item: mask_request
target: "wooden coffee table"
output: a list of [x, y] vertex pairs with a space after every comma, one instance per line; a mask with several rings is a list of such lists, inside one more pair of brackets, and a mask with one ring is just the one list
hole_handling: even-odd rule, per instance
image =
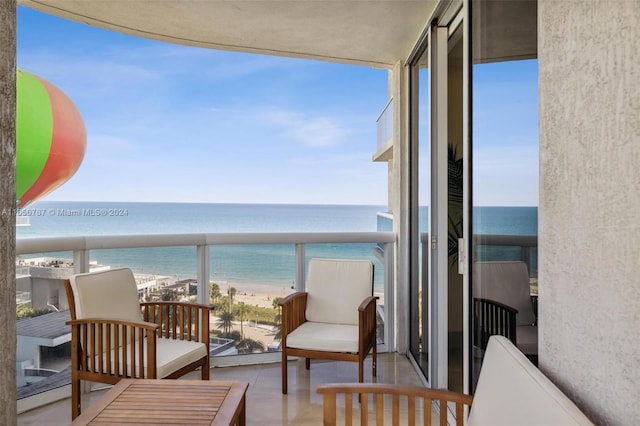
[[179, 380], [123, 379], [73, 421], [72, 425], [88, 425], [102, 423], [108, 423], [121, 425], [145, 423], [151, 424], [225, 425], [244, 426], [246, 421], [245, 414], [245, 398], [248, 382]]

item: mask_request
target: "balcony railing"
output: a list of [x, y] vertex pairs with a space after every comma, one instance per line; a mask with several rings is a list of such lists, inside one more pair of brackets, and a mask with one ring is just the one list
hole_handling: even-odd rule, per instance
[[[384, 324], [382, 342], [378, 347], [379, 351], [394, 351], [393, 327], [386, 321], [393, 322], [393, 265], [395, 237], [394, 232], [356, 232], [352, 233], [202, 233], [194, 234], [134, 235], [99, 236], [82, 236], [51, 238], [38, 238], [18, 239], [16, 243], [16, 256], [50, 253], [71, 252], [73, 259], [73, 273], [84, 273], [96, 267], [95, 262], [90, 262], [91, 251], [110, 249], [128, 249], [174, 247], [195, 247], [197, 288], [196, 297], [198, 303], [210, 304], [210, 288], [212, 256], [209, 249], [213, 246], [234, 245], [293, 245], [295, 264], [293, 274], [294, 290], [303, 291], [305, 284], [306, 260], [306, 246], [312, 244], [371, 244], [372, 256], [376, 256], [383, 266], [384, 296], [384, 308], [380, 310], [382, 322]], [[231, 352], [232, 346], [228, 341], [216, 341], [212, 353], [213, 359], [220, 360], [216, 365], [224, 365], [268, 361], [264, 358], [279, 360], [280, 355], [272, 352], [272, 348], [262, 354], [245, 355], [234, 357], [235, 361], [226, 361], [218, 356]], [[20, 399], [19, 407], [30, 407]], [[51, 279], [61, 279], [58, 275]], [[135, 265], [127, 265], [132, 267], [135, 272]]]
[[[474, 255], [476, 260], [486, 261], [497, 260], [520, 260], [526, 263], [531, 278], [537, 277], [537, 257], [538, 235], [505, 235], [483, 234], [475, 234], [473, 238]], [[421, 233], [421, 239], [423, 257], [428, 251], [430, 241], [428, 233]]]
[[391, 98], [386, 105], [380, 114], [376, 122], [377, 126], [377, 150], [378, 152], [382, 151], [390, 145], [392, 144], [393, 138], [393, 98]]

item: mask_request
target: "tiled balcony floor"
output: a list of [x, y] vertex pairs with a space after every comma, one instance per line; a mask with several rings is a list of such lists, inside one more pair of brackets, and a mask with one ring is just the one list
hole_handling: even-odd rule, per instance
[[[233, 380], [246, 381], [250, 383], [247, 395], [247, 424], [256, 426], [271, 425], [322, 425], [322, 397], [315, 391], [318, 385], [334, 382], [357, 382], [357, 364], [348, 362], [312, 361], [310, 372], [306, 371], [302, 360], [289, 362], [289, 395], [281, 395], [281, 372], [280, 363], [275, 363], [245, 366], [217, 368], [211, 370], [211, 380]], [[378, 359], [378, 373], [377, 382], [392, 383], [417, 386], [421, 386], [420, 380], [412, 365], [405, 356], [397, 354], [379, 354]], [[70, 421], [70, 398], [18, 415], [18, 425], [68, 425]], [[83, 397], [83, 407], [87, 407], [105, 392], [99, 391]], [[371, 357], [365, 363], [365, 381], [371, 381]], [[199, 379], [199, 373], [191, 373], [186, 379]]]

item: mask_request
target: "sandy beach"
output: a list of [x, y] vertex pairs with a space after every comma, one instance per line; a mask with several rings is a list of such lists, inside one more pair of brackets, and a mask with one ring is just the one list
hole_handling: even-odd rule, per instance
[[[282, 298], [296, 291], [285, 285], [274, 285], [250, 283], [225, 283], [220, 285], [220, 290], [223, 295], [226, 295], [229, 288], [233, 286], [236, 290], [233, 302], [238, 303], [242, 302], [251, 306], [257, 306], [274, 309], [273, 304], [274, 299], [278, 297]], [[249, 318], [240, 327], [240, 321], [236, 320], [233, 325], [232, 330], [244, 333], [244, 337], [263, 342], [266, 348], [270, 344], [275, 342], [274, 337], [275, 332], [272, 326], [261, 324], [257, 324]], [[217, 316], [211, 315], [211, 326], [212, 330], [218, 329], [219, 319]], [[379, 297], [378, 306], [384, 303], [383, 294], [374, 294]]]
[[231, 283], [220, 285], [220, 291], [224, 294], [226, 294], [229, 287], [234, 287], [237, 291], [234, 300], [237, 303], [242, 302], [248, 305], [265, 307], [269, 308], [273, 308], [273, 298], [280, 297], [282, 298], [296, 291], [289, 287], [281, 285], [256, 284], [252, 283]]
[[[237, 292], [233, 300], [237, 303], [242, 302], [248, 305], [273, 308], [273, 299], [277, 297], [284, 297], [296, 291], [289, 286], [283, 285], [276, 285], [249, 283], [226, 283], [220, 285], [220, 290], [224, 296], [226, 295], [229, 287], [235, 287]], [[378, 305], [384, 304], [384, 297], [382, 293], [375, 292], [375, 296], [379, 296]]]

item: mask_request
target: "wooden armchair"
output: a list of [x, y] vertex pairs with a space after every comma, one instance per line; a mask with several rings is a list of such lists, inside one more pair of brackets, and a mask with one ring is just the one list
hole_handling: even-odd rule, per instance
[[[455, 404], [456, 416], [456, 425], [460, 426], [464, 425], [464, 406], [470, 406], [473, 400], [472, 396], [445, 390], [387, 384], [336, 384], [319, 385], [317, 392], [323, 395], [323, 414], [325, 426], [336, 426], [337, 394], [344, 394], [345, 413], [344, 418], [344, 425], [349, 426], [353, 424], [354, 417], [358, 417], [357, 412], [353, 407], [353, 395], [358, 395], [360, 400], [359, 416], [361, 420], [355, 424], [369, 425], [369, 395], [373, 395], [374, 410], [373, 414], [377, 425], [384, 425], [385, 416], [385, 395], [391, 396], [391, 411], [390, 416], [393, 425], [405, 424], [411, 426], [418, 424], [431, 425], [432, 405], [433, 401], [439, 401], [441, 408], [451, 402]], [[440, 410], [440, 425], [448, 425], [448, 410]], [[417, 408], [421, 404], [422, 410]], [[406, 411], [402, 408], [406, 406]], [[422, 416], [422, 422], [419, 421]]]
[[[439, 425], [448, 425], [451, 410], [455, 412], [455, 424], [460, 425], [543, 425], [548, 426], [593, 425], [569, 398], [565, 395], [524, 356], [511, 341], [503, 336], [492, 336], [489, 340], [477, 387], [474, 396], [444, 390], [414, 387], [391, 384], [330, 384], [317, 387], [317, 392], [323, 395], [324, 426], [336, 426], [336, 419], [344, 413], [345, 425], [359, 424], [368, 425], [369, 416], [376, 416], [376, 425], [383, 425], [386, 418], [391, 417], [393, 425], [416, 425], [422, 416], [420, 424], [430, 425], [433, 412], [431, 403], [439, 401]], [[353, 395], [359, 395], [361, 402], [359, 409], [353, 406]], [[338, 402], [337, 394], [345, 394], [344, 404]], [[368, 403], [370, 393], [373, 397], [374, 407], [370, 408]], [[384, 403], [391, 399], [391, 410], [385, 409]], [[470, 406], [467, 419], [464, 410], [465, 406]], [[360, 413], [360, 421], [352, 423]]]
[[306, 368], [310, 369], [310, 358], [343, 361], [359, 362], [359, 382], [363, 382], [364, 370], [362, 363], [371, 350], [373, 354], [372, 370], [375, 378], [377, 357], [376, 338], [376, 303], [377, 297], [373, 296], [373, 265], [370, 261], [354, 260], [310, 259], [306, 291], [289, 295], [279, 303], [282, 309], [282, 391], [285, 395], [288, 389], [287, 366], [288, 356], [306, 357]]
[[200, 367], [202, 380], [209, 380], [209, 306], [175, 302], [161, 302], [139, 303], [138, 293], [132, 270], [121, 268], [92, 273], [77, 274], [64, 282], [69, 304], [71, 320], [66, 323], [72, 327], [71, 353], [72, 420], [81, 413], [80, 380], [114, 384], [123, 378], [177, 378]]
[[530, 291], [529, 275], [526, 263], [519, 261], [492, 261], [488, 262], [475, 262], [473, 266], [474, 324], [474, 345], [484, 351], [490, 335], [503, 335], [512, 341], [529, 358], [537, 362], [538, 344], [537, 321]]

